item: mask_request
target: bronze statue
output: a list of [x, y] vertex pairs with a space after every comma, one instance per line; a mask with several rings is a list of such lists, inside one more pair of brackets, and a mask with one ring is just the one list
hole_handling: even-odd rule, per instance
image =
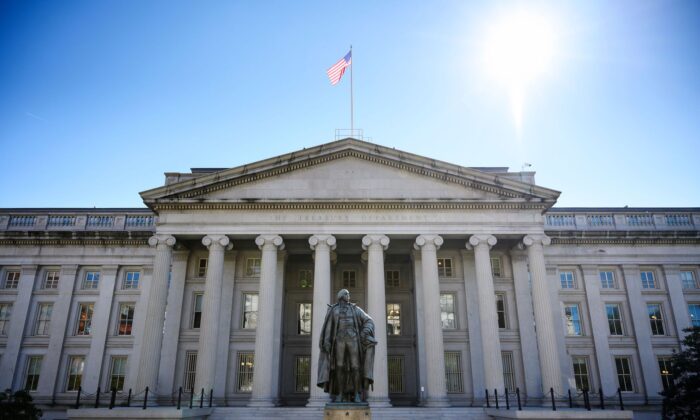
[[374, 323], [371, 317], [356, 305], [350, 302], [350, 294], [348, 290], [343, 289], [338, 292], [336, 304], [329, 306], [322, 329], [319, 342], [320, 349], [317, 386], [323, 388], [325, 392], [330, 393], [334, 403], [340, 395], [340, 402], [353, 402], [358, 403], [364, 401], [367, 390], [373, 383], [374, 347], [377, 342], [374, 336]]

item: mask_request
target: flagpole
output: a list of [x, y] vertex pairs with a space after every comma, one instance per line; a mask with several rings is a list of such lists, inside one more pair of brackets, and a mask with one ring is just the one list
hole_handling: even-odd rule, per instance
[[350, 55], [351, 59], [350, 68], [350, 98], [351, 106], [350, 110], [351, 124], [351, 137], [355, 138], [354, 137], [354, 112], [353, 89], [353, 62], [352, 49], [352, 45], [350, 45]]

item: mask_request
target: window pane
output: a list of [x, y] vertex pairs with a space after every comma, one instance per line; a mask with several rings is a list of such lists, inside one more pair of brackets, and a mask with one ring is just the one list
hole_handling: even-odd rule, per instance
[[244, 329], [255, 329], [257, 325], [258, 303], [258, 294], [244, 294], [244, 303], [243, 326]]
[[357, 287], [356, 286], [356, 272], [354, 271], [343, 271], [343, 287], [348, 289]]
[[125, 272], [125, 276], [122, 287], [124, 289], [138, 289], [139, 285], [140, 276], [140, 272], [134, 271]]
[[112, 359], [112, 364], [110, 378], [110, 383], [109, 390], [115, 389], [118, 391], [122, 391], [124, 387], [124, 383], [126, 374], [126, 366], [127, 356], [113, 356]]
[[77, 391], [81, 384], [84, 365], [84, 356], [73, 356], [69, 358], [68, 376], [68, 380], [66, 388], [67, 391]]
[[254, 353], [238, 353], [238, 369], [237, 392], [252, 392], [253, 383], [254, 361]]
[[93, 313], [94, 304], [90, 303], [81, 303], [78, 307], [78, 321], [76, 331], [76, 335], [91, 335], [91, 324]]
[[401, 308], [400, 304], [393, 303], [389, 303], [387, 306], [387, 335], [401, 335]]
[[696, 303], [692, 303], [694, 304], [688, 304], [689, 315], [691, 320], [692, 326], [695, 327], [700, 327], [700, 304]]
[[691, 271], [681, 271], [681, 274], [680, 272], [682, 284], [683, 289], [693, 289], [697, 288], [697, 284], [695, 280], [694, 273]]
[[560, 278], [561, 288], [564, 289], [571, 289], [575, 288], [574, 272], [565, 271], [560, 273]]
[[673, 378], [671, 370], [671, 359], [668, 357], [658, 357], [658, 365], [664, 391], [668, 391], [672, 387], [673, 383]]
[[10, 314], [11, 315], [12, 304], [8, 303], [3, 303], [5, 304], [0, 304], [0, 336], [6, 336], [9, 328]]
[[58, 286], [59, 276], [59, 272], [57, 271], [47, 271], [43, 286], [44, 289], [56, 289]]
[[295, 392], [304, 393], [308, 393], [310, 390], [310, 356], [297, 356], [295, 364]]
[[498, 322], [498, 327], [502, 329], [508, 328], [507, 327], [506, 307], [505, 300], [505, 296], [500, 293], [496, 295], [496, 303]]
[[187, 351], [185, 357], [185, 370], [184, 377], [183, 386], [185, 390], [192, 391], [194, 387], [195, 383], [196, 375], [197, 355], [197, 351]]
[[387, 361], [388, 372], [389, 388], [389, 393], [404, 393], [404, 383], [403, 379], [404, 367], [404, 360], [403, 356], [388, 356]]
[[248, 258], [246, 261], [246, 276], [253, 277], [259, 277], [261, 268], [261, 258]]
[[298, 335], [310, 335], [312, 328], [312, 303], [302, 303], [298, 305]]
[[598, 274], [600, 275], [601, 284], [601, 288], [606, 289], [614, 289], [615, 287], [614, 274], [612, 271], [602, 271]]
[[512, 352], [502, 352], [502, 361], [504, 381], [504, 385], [506, 389], [510, 392], [515, 392], [516, 388], [515, 377], [513, 362], [513, 357]]
[[656, 288], [655, 278], [654, 277], [654, 273], [650, 271], [642, 271], [641, 273], [640, 271], [640, 276], [642, 284], [642, 288], [647, 289], [652, 289]]
[[24, 389], [28, 391], [33, 391], [37, 390], [39, 379], [41, 367], [42, 360], [42, 356], [30, 356], [27, 361], [27, 371], [25, 381], [25, 385]]
[[615, 360], [618, 381], [618, 385], [621, 391], [629, 392], [633, 392], [634, 390], [630, 365], [630, 359], [626, 357], [616, 357]]
[[456, 329], [455, 314], [455, 294], [441, 294], [440, 297], [441, 317], [442, 327], [444, 329]]
[[85, 289], [98, 289], [99, 285], [100, 272], [93, 271], [89, 271], [85, 273], [82, 288]]
[[445, 369], [447, 392], [450, 393], [459, 393], [463, 392], [463, 382], [462, 375], [463, 377], [461, 362], [461, 352], [445, 352]]
[[119, 322], [118, 326], [117, 335], [123, 336], [127, 336], [132, 335], [132, 328], [134, 316], [135, 304], [130, 303], [128, 304], [121, 304], [119, 311]]
[[207, 271], [208, 259], [206, 258], [201, 258], [198, 260], [197, 273], [197, 277], [206, 277]]
[[49, 335], [50, 333], [51, 318], [53, 305], [52, 303], [44, 303], [39, 305], [38, 309], [37, 316], [35, 331], [35, 335], [44, 336]]
[[576, 304], [566, 304], [565, 307], [565, 317], [567, 332], [568, 335], [578, 336], [582, 336], [581, 322], [579, 310], [579, 306]]
[[662, 312], [660, 304], [647, 304], [648, 313], [651, 330], [653, 335], [664, 335], [664, 329]]
[[572, 359], [573, 365], [573, 369], [575, 380], [577, 390], [590, 390], [590, 383], [588, 373], [588, 358], [580, 356], [573, 356]]
[[385, 279], [386, 287], [392, 288], [396, 288], [400, 287], [400, 271], [398, 270], [390, 270], [385, 272]]
[[313, 271], [311, 270], [300, 270], [299, 275], [299, 287], [302, 288], [309, 288], [313, 287]]
[[440, 277], [453, 277], [453, 266], [451, 258], [437, 258], [438, 268], [438, 273]]

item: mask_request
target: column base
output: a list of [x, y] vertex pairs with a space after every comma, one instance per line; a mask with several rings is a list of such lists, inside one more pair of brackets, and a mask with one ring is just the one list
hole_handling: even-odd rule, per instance
[[392, 407], [392, 405], [388, 397], [371, 397], [371, 396], [367, 398], [367, 402], [370, 406], [372, 408], [385, 408]]

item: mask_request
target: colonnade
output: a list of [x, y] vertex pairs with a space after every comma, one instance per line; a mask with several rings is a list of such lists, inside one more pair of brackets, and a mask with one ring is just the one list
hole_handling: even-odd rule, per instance
[[[422, 307], [422, 316], [418, 320], [423, 335], [418, 349], [430, 363], [425, 363], [425, 378], [420, 379], [425, 390], [423, 403], [428, 406], [448, 406], [444, 364], [444, 349], [441, 319], [440, 292], [437, 252], [444, 242], [440, 235], [422, 234], [415, 239], [416, 258], [420, 258], [420, 273], [416, 272], [418, 305]], [[273, 406], [277, 403], [278, 387], [275, 357], [279, 357], [280, 340], [275, 340], [279, 315], [275, 304], [283, 291], [278, 284], [278, 253], [285, 248], [281, 235], [259, 235], [255, 242], [262, 252], [260, 277], [258, 321], [256, 331], [253, 388], [249, 406]], [[527, 259], [532, 287], [531, 293], [540, 368], [541, 393], [553, 388], [558, 392], [562, 392], [552, 301], [546, 274], [543, 247], [551, 242], [545, 235], [526, 235], [519, 246], [527, 248]], [[156, 250], [152, 282], [148, 287], [148, 306], [142, 340], [136, 384], [137, 389], [157, 389], [169, 271], [175, 237], [168, 235], [155, 235], [149, 242]], [[484, 386], [489, 389], [503, 389], [503, 372], [490, 253], [497, 240], [494, 235], [470, 235], [465, 248], [474, 252], [480, 326], [481, 358], [484, 371]], [[197, 364], [195, 389], [212, 389], [215, 383], [218, 341], [221, 334], [216, 320], [220, 313], [224, 267], [224, 253], [232, 247], [229, 236], [223, 235], [206, 235], [201, 241], [209, 251]], [[361, 243], [367, 254], [368, 314], [375, 319], [375, 332], [378, 342], [375, 352], [374, 388], [368, 395], [370, 404], [377, 406], [390, 406], [387, 364], [386, 313], [384, 267], [384, 253], [390, 245], [390, 237], [379, 234], [363, 236]], [[331, 258], [337, 239], [328, 233], [309, 236], [308, 242], [314, 256], [314, 275], [311, 347], [310, 406], [325, 404], [329, 397], [316, 385], [319, 338], [331, 292]], [[521, 296], [528, 291], [517, 285]]]

